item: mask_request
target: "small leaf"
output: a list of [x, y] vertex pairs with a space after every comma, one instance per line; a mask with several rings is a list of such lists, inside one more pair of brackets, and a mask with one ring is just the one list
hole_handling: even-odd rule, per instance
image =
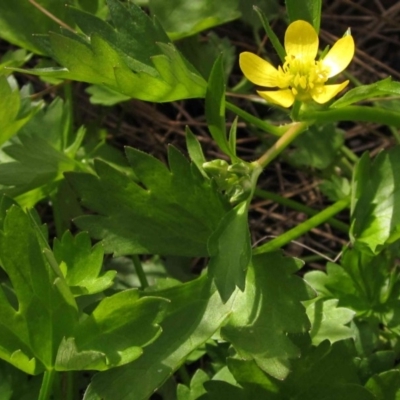
[[131, 98], [122, 94], [106, 86], [96, 85], [91, 85], [85, 90], [90, 96], [90, 100], [91, 104], [99, 104], [107, 106], [112, 106], [121, 102], [127, 101]]
[[104, 274], [99, 276], [103, 263], [103, 256], [104, 252], [101, 245], [97, 245], [92, 248], [88, 234], [84, 231], [74, 237], [68, 230], [63, 236], [61, 240], [55, 239], [53, 249], [54, 255], [57, 262], [63, 270], [66, 281], [72, 292], [75, 296], [98, 293], [112, 286], [116, 271], [108, 271]]
[[203, 169], [203, 165], [206, 161], [204, 154], [202, 150], [201, 145], [197, 138], [192, 132], [188, 126], [186, 128], [186, 144], [190, 158], [196, 166], [203, 176], [207, 177], [207, 175]]
[[207, 123], [211, 134], [213, 138], [222, 151], [229, 156], [233, 156], [226, 136], [225, 119], [225, 82], [221, 55], [215, 62], [210, 75], [207, 88], [205, 108]]
[[209, 239], [208, 244], [208, 248], [211, 255], [209, 266], [209, 270], [210, 274], [215, 280], [216, 285], [221, 296], [224, 301], [228, 300], [237, 286], [243, 291], [245, 286], [246, 271], [251, 259], [251, 249], [250, 238], [247, 215], [247, 202], [242, 202], [229, 212], [224, 217], [217, 228]]
[[400, 82], [392, 81], [392, 77], [387, 77], [387, 78], [369, 85], [364, 85], [354, 88], [350, 90], [346, 93], [339, 99], [333, 103], [330, 107], [333, 108], [338, 108], [345, 107], [351, 104], [361, 101], [366, 100], [370, 100], [376, 97], [385, 96], [389, 95], [392, 96], [400, 96]]
[[203, 385], [205, 381], [206, 383], [210, 379], [207, 374], [207, 373], [200, 369], [198, 369], [194, 374], [191, 380], [189, 389], [186, 385], [178, 384], [177, 391], [177, 400], [195, 400], [201, 397], [206, 391]]
[[318, 345], [325, 340], [329, 340], [331, 343], [350, 338], [354, 336], [352, 329], [346, 325], [353, 319], [355, 312], [349, 309], [337, 306], [339, 300], [335, 299], [332, 299], [324, 301], [321, 299], [307, 301], [307, 314], [311, 322], [311, 326], [310, 337], [311, 335], [313, 345]]
[[9, 80], [4, 76], [0, 76], [0, 145], [4, 144], [7, 141], [15, 134], [32, 118], [34, 114], [40, 107], [41, 103], [34, 104], [29, 101], [23, 101], [22, 94], [13, 84], [13, 78], [9, 76]]

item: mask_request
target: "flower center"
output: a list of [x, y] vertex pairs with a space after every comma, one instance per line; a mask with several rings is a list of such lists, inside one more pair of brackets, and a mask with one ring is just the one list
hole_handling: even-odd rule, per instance
[[311, 98], [311, 93], [322, 93], [324, 84], [327, 80], [329, 71], [323, 65], [321, 61], [309, 60], [304, 60], [293, 55], [287, 55], [283, 66], [278, 68], [278, 87], [282, 89], [289, 87], [296, 98], [302, 102]]

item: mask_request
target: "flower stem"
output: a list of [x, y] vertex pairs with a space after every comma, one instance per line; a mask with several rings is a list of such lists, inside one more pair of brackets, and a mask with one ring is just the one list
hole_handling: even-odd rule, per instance
[[347, 198], [338, 201], [329, 207], [312, 217], [306, 221], [298, 225], [292, 229], [286, 232], [278, 237], [263, 245], [254, 249], [252, 254], [260, 254], [268, 252], [271, 252], [280, 248], [301, 236], [316, 227], [329, 220], [335, 215], [341, 211], [349, 206], [350, 202], [350, 197]]
[[298, 122], [291, 124], [284, 135], [279, 138], [273, 146], [256, 161], [260, 166], [264, 168], [284, 150], [298, 135], [306, 130], [314, 121], [308, 121], [306, 122]]
[[41, 388], [39, 394], [38, 400], [49, 400], [53, 389], [53, 384], [56, 372], [55, 370], [46, 370], [44, 373]]

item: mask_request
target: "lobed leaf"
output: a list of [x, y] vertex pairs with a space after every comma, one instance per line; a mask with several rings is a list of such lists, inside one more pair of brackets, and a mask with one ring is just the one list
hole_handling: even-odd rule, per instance
[[309, 328], [309, 322], [303, 305], [300, 301], [310, 298], [310, 293], [304, 281], [292, 274], [299, 268], [294, 259], [282, 257], [280, 253], [268, 253], [262, 256], [254, 257], [253, 262], [247, 273], [246, 288], [243, 294], [236, 296], [231, 317], [221, 331], [222, 336], [232, 344], [241, 359], [246, 360], [254, 360], [263, 371], [278, 379], [286, 378], [290, 370], [290, 359], [299, 357], [300, 351], [292, 342], [286, 334], [291, 333], [303, 333]]
[[329, 340], [332, 343], [354, 337], [354, 333], [350, 327], [345, 325], [350, 323], [356, 313], [348, 308], [341, 307], [337, 307], [339, 300], [335, 299], [332, 299], [324, 301], [321, 299], [307, 301], [307, 316], [309, 317], [311, 324], [310, 336], [311, 336], [313, 345], [318, 345], [325, 340]]
[[197, 72], [181, 55], [169, 40], [168, 37], [156, 21], [152, 21], [139, 7], [133, 4], [124, 5], [117, 0], [107, 0], [113, 26], [92, 15], [75, 8], [70, 9], [72, 18], [86, 35], [72, 33], [68, 30], [63, 30], [59, 33], [50, 32], [48, 36], [39, 38], [43, 46], [62, 67], [40, 68], [27, 71], [32, 74], [49, 77], [76, 80], [98, 85], [126, 96], [148, 101], [163, 102], [186, 98], [204, 97], [206, 86], [204, 79]]
[[57, 276], [44, 257], [36, 236], [36, 230], [32, 227], [27, 215], [17, 206], [12, 206], [9, 210], [5, 219], [3, 228], [0, 232], [0, 244], [1, 264], [11, 281], [16, 298], [16, 308], [7, 301], [3, 291], [0, 292], [0, 357], [29, 374], [36, 374], [53, 367], [58, 346], [64, 336], [70, 335], [77, 321], [78, 315], [77, 305], [61, 277]]
[[164, 299], [155, 297], [139, 298], [138, 290], [124, 290], [110, 297], [104, 298], [87, 318], [82, 320], [76, 326], [71, 336], [63, 339], [58, 350], [55, 366], [57, 370], [105, 370], [127, 364], [141, 356], [143, 352], [143, 347], [148, 345], [158, 338], [161, 333], [160, 323], [167, 301]]
[[102, 268], [104, 251], [101, 245], [97, 245], [92, 248], [89, 236], [86, 232], [82, 232], [73, 237], [71, 233], [67, 230], [60, 240], [56, 238], [54, 241], [53, 250], [55, 258], [60, 267], [63, 272], [66, 281], [72, 293], [76, 296], [87, 294], [99, 293], [112, 286], [116, 271], [108, 271], [99, 277]]
[[[102, 370], [125, 364], [139, 357], [142, 353], [142, 348], [155, 340], [161, 332], [159, 325], [167, 300], [152, 296], [141, 299], [137, 291], [131, 290], [120, 292], [112, 296], [103, 298], [90, 314], [80, 311], [65, 279], [62, 271], [51, 251], [47, 248], [40, 230], [20, 208], [14, 205], [7, 212], [0, 235], [0, 243], [1, 265], [9, 278], [13, 288], [8, 288], [7, 297], [4, 291], [0, 289], [0, 357], [28, 374], [37, 374], [46, 370], [74, 370], [93, 369]], [[70, 254], [69, 267], [73, 261], [75, 269], [80, 267], [85, 271], [73, 271], [70, 281], [74, 279], [82, 285], [82, 277], [98, 291], [100, 286], [105, 287], [104, 282], [94, 282], [98, 275], [98, 266], [93, 264], [83, 268], [83, 264], [99, 257], [94, 248], [93, 253], [83, 234], [77, 236], [75, 243], [67, 234], [63, 243], [57, 245], [56, 256], [74, 246], [79, 249], [75, 255]], [[90, 253], [85, 255], [84, 250]]]
[[5, 76], [0, 76], [0, 145], [4, 144], [7, 141], [23, 127], [33, 116], [41, 106], [41, 103], [34, 104], [27, 98], [24, 99], [24, 93], [19, 91], [12, 77], [10, 77], [8, 81]]
[[[291, 372], [285, 380], [279, 380], [260, 374], [254, 362], [236, 359], [228, 359], [229, 367], [236, 379], [244, 390], [245, 394], [254, 392], [254, 387], [262, 388], [264, 393], [254, 397], [245, 396], [243, 399], [261, 398], [271, 400], [298, 398], [304, 400], [322, 399], [327, 400], [345, 399], [350, 400], [374, 400], [374, 396], [362, 386], [357, 373], [357, 368], [347, 347], [341, 342], [331, 345], [326, 341], [321, 343], [318, 347], [302, 345], [302, 356], [292, 362]], [[205, 383], [206, 389], [209, 383]], [[210, 396], [212, 400], [217, 398]]]
[[371, 163], [365, 156], [361, 161], [355, 171], [353, 187], [354, 198], [351, 217], [352, 223], [350, 234], [354, 244], [366, 247], [375, 254], [382, 250], [385, 243], [394, 241], [398, 235], [400, 227], [400, 189], [397, 183], [397, 177], [400, 172], [400, 148], [398, 146], [381, 153]]
[[210, 181], [202, 176], [194, 165], [190, 164], [175, 148], [169, 147], [169, 169], [159, 161], [151, 156], [131, 148], [127, 148], [126, 154], [139, 183], [135, 182], [127, 175], [102, 162], [96, 162], [95, 167], [98, 177], [90, 174], [73, 173], [67, 175], [70, 182], [81, 197], [84, 205], [99, 214], [77, 217], [76, 222], [80, 228], [89, 232], [92, 237], [102, 240], [106, 252], [112, 252], [116, 255], [133, 254], [154, 254], [192, 256], [208, 256], [207, 241], [227, 211], [228, 206], [211, 185]]
[[138, 360], [119, 368], [100, 373], [94, 377], [84, 397], [85, 400], [92, 400], [101, 398], [105, 400], [120, 400], [125, 399], [146, 400], [158, 388], [178, 369], [192, 351], [208, 340], [222, 325], [231, 312], [232, 308], [232, 301], [223, 303], [216, 289], [205, 275], [193, 281], [161, 291], [150, 293], [169, 300], [170, 304], [164, 319], [161, 324], [164, 333], [154, 343], [147, 347], [143, 354]]

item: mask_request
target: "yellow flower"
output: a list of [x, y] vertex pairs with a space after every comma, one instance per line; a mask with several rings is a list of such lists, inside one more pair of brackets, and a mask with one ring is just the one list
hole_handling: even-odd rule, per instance
[[318, 36], [314, 28], [307, 21], [299, 20], [289, 24], [285, 34], [284, 44], [286, 55], [284, 64], [277, 69], [268, 62], [253, 53], [247, 52], [241, 53], [239, 63], [242, 71], [248, 80], [259, 86], [275, 88], [279, 90], [257, 91], [259, 95], [268, 101], [284, 107], [291, 107], [295, 100], [306, 101], [312, 99], [318, 103], [322, 104], [327, 102], [348, 85], [348, 80], [340, 84], [334, 84], [326, 85], [327, 80], [343, 71], [353, 58], [355, 49], [354, 41], [351, 35], [345, 36], [338, 40], [323, 59], [316, 61], [319, 44]]

